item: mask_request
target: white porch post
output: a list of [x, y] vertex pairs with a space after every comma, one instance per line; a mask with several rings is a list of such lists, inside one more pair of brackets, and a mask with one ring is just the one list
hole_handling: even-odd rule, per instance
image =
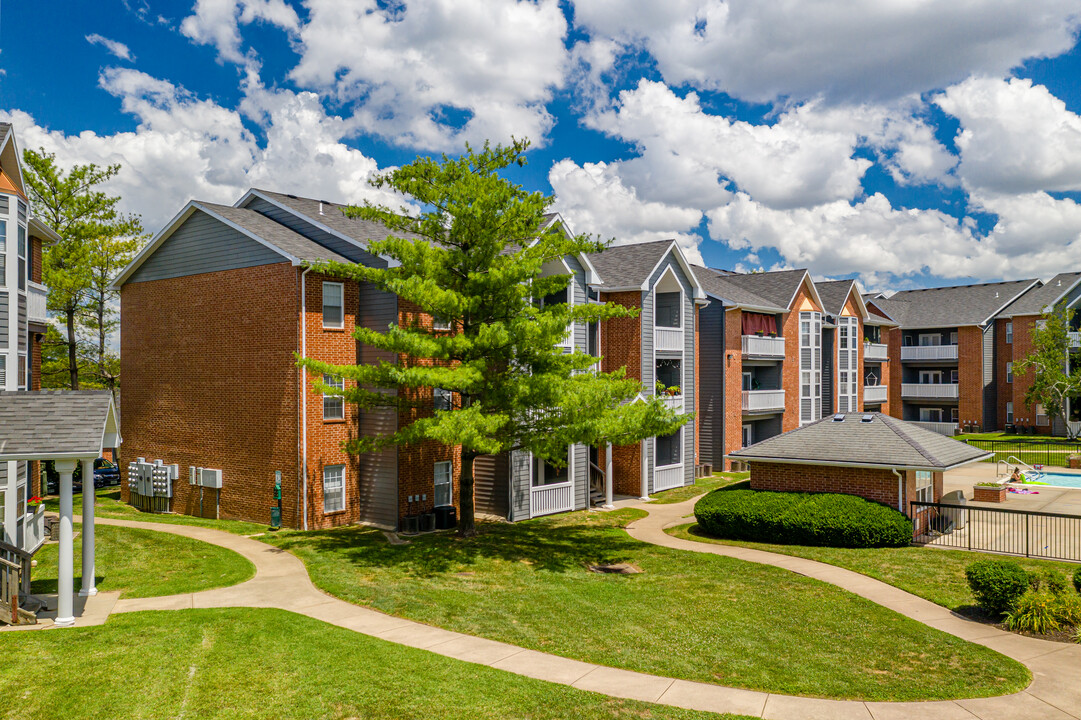
[[644, 439], [640, 442], [641, 450], [641, 491], [640, 500], [649, 500], [648, 485], [648, 441]]
[[57, 626], [73, 626], [75, 621], [73, 611], [74, 602], [73, 571], [73, 506], [72, 475], [76, 465], [76, 460], [55, 460], [55, 467], [59, 475], [60, 493], [60, 528], [58, 554], [58, 605], [57, 616], [54, 622]]
[[611, 443], [607, 443], [606, 448], [605, 487], [605, 492], [606, 498], [604, 507], [610, 509], [614, 507], [613, 500], [613, 452]]
[[92, 596], [97, 594], [95, 583], [95, 523], [94, 510], [95, 491], [92, 459], [82, 459], [82, 476], [83, 480], [82, 497], [82, 586], [79, 592], [80, 596]]

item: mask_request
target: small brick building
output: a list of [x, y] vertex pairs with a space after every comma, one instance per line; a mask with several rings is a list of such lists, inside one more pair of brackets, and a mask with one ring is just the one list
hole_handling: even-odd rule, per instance
[[729, 454], [730, 459], [750, 464], [751, 488], [759, 490], [840, 493], [857, 495], [896, 509], [911, 517], [911, 501], [938, 501], [942, 496], [944, 472], [988, 457], [990, 453], [878, 412], [835, 415]]

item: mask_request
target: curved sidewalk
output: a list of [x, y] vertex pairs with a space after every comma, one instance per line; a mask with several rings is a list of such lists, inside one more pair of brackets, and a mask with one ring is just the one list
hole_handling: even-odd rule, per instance
[[1035, 676], [1032, 685], [1021, 693], [993, 698], [952, 701], [887, 703], [827, 700], [774, 694], [668, 678], [591, 664], [447, 630], [388, 615], [334, 598], [318, 590], [312, 583], [302, 562], [290, 553], [249, 538], [201, 527], [98, 518], [97, 523], [155, 530], [197, 539], [238, 552], [256, 565], [256, 577], [235, 586], [182, 595], [118, 600], [112, 612], [224, 607], [257, 607], [285, 609], [374, 637], [530, 677], [616, 697], [639, 700], [696, 710], [790, 720], [843, 719], [878, 720], [934, 718], [938, 720], [966, 719], [1011, 720], [1016, 718], [1058, 720], [1081, 719], [1081, 688], [1077, 682], [1081, 660], [1081, 647], [1025, 638], [955, 617], [946, 610], [870, 578], [812, 561], [739, 548], [683, 541], [663, 533], [664, 527], [678, 523], [693, 507], [693, 500], [678, 504], [637, 506], [651, 514], [627, 528], [632, 536], [642, 541], [689, 551], [714, 553], [786, 568], [839, 586], [941, 630], [987, 646], [1026, 664]]

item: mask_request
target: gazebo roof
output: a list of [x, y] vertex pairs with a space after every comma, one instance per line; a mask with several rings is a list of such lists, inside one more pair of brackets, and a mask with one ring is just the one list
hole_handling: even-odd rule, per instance
[[106, 390], [80, 391], [0, 391], [0, 461], [76, 458], [97, 458], [104, 447], [118, 447], [121, 441], [118, 422], [111, 393]]

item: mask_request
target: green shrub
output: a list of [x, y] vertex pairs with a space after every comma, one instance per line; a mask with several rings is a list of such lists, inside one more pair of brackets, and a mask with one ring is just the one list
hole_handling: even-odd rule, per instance
[[1043, 580], [1043, 585], [1045, 589], [1053, 595], [1057, 596], [1065, 594], [1069, 588], [1069, 583], [1065, 575], [1058, 570], [1050, 569], [1044, 573]]
[[708, 534], [727, 539], [814, 546], [841, 547], [894, 547], [908, 545], [912, 539], [912, 525], [910, 520], [895, 510], [853, 495], [826, 493], [776, 492], [723, 488], [706, 495], [695, 506], [695, 517], [700, 527]]
[[1056, 607], [1055, 597], [1049, 593], [1029, 590], [1022, 594], [1016, 601], [1013, 608], [1006, 616], [1005, 625], [1009, 630], [1039, 634], [1045, 634], [1058, 629], [1060, 624], [1056, 616]]
[[1081, 565], [1075, 571], [1073, 575], [1073, 583], [1075, 590], [1079, 593], [1081, 593]]
[[1055, 597], [1054, 613], [1056, 619], [1062, 624], [1077, 627], [1081, 627], [1081, 595], [1074, 593], [1064, 593]]
[[1017, 600], [1026, 592], [1030, 590], [1030, 576], [1017, 562], [1005, 560], [980, 560], [969, 565], [965, 572], [967, 581], [978, 605], [987, 612], [993, 615], [1000, 615], [1009, 611]]

